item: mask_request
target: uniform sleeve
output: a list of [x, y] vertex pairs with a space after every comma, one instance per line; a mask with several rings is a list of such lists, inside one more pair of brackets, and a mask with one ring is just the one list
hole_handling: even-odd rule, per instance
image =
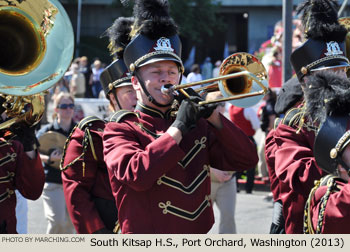
[[291, 190], [303, 195], [311, 190], [314, 185], [314, 180], [322, 177], [322, 170], [317, 165], [313, 153], [312, 147], [314, 140], [314, 133], [311, 131], [307, 131], [303, 128], [299, 133], [296, 133], [296, 129], [283, 124], [279, 125], [275, 131], [275, 140], [277, 147], [275, 154], [275, 169], [278, 179]]
[[[333, 234], [346, 233], [350, 233], [350, 229], [349, 225], [342, 225], [342, 223], [350, 223], [350, 184], [349, 183], [341, 185], [341, 190], [337, 192], [331, 193], [327, 202], [324, 212], [323, 227], [321, 231], [326, 234], [333, 233]], [[313, 199], [312, 212], [312, 219], [314, 229], [317, 225], [318, 215], [320, 211], [321, 202], [320, 200], [322, 196], [326, 193], [327, 187], [323, 186], [318, 189], [317, 190]]]
[[[61, 173], [64, 193], [66, 201], [67, 209], [77, 232], [81, 234], [90, 234], [105, 227], [104, 223], [103, 223], [93, 201], [92, 200], [90, 192], [95, 182], [97, 170], [97, 162], [92, 155], [90, 146], [89, 146], [84, 158], [85, 166], [85, 171], [83, 175], [83, 159], [82, 157]], [[77, 128], [76, 132], [82, 133], [79, 135], [74, 134], [66, 150], [66, 154], [64, 162], [64, 167], [71, 162], [83, 152], [82, 143], [84, 133]], [[93, 140], [95, 144], [98, 141], [102, 142], [102, 139], [94, 136]], [[103, 159], [101, 148], [99, 158]]]
[[273, 195], [274, 200], [276, 201], [280, 199], [279, 196], [279, 183], [275, 170], [275, 153], [276, 147], [274, 135], [274, 131], [272, 128], [266, 137], [265, 142], [265, 158], [269, 176], [270, 184], [270, 188]]
[[27, 155], [23, 150], [22, 144], [17, 141], [13, 141], [13, 145], [15, 149], [16, 155], [16, 172], [14, 180], [16, 189], [26, 198], [32, 200], [36, 200], [41, 196], [43, 188], [45, 182], [45, 178], [44, 171], [40, 157], [37, 151], [35, 159], [30, 159]]
[[119, 182], [126, 184], [133, 189], [137, 191], [141, 191], [148, 190], [157, 180], [160, 177], [168, 171], [176, 166], [178, 161], [180, 161], [185, 155], [185, 154], [170, 135], [166, 133], [150, 143], [143, 149], [143, 147], [140, 143], [138, 137], [138, 131], [126, 123], [108, 123], [106, 126], [103, 137], [104, 153], [104, 159], [108, 168], [112, 172]]
[[219, 130], [214, 127], [211, 127], [211, 131], [215, 134], [215, 139], [214, 143], [210, 148], [210, 163], [212, 167], [223, 170], [230, 170], [241, 171], [249, 169], [255, 166], [258, 161], [258, 157], [256, 147], [254, 143], [246, 136], [244, 132], [240, 129], [233, 123], [227, 119], [222, 115], [220, 115], [223, 125], [222, 129]]

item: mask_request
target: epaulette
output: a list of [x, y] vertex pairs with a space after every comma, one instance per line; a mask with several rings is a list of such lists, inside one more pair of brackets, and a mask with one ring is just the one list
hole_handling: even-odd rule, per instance
[[276, 118], [274, 122], [274, 127], [273, 125], [274, 129], [276, 129], [282, 120], [284, 118], [277, 117], [279, 118]]
[[92, 122], [99, 121], [106, 123], [105, 122], [105, 121], [95, 116], [90, 116], [83, 118], [79, 123], [77, 127], [82, 130], [87, 126], [92, 126], [88, 124], [91, 124]]
[[[67, 139], [63, 150], [63, 155], [60, 164], [60, 170], [63, 171], [67, 169], [67, 168], [71, 166], [81, 158], [83, 158], [82, 167], [83, 165], [83, 176], [85, 176], [85, 164], [84, 157], [87, 150], [88, 146], [90, 146], [92, 153], [93, 156], [96, 162], [98, 160], [94, 146], [93, 141], [89, 127], [93, 126], [92, 125], [92, 122], [100, 122], [104, 123], [107, 122], [95, 116], [89, 116], [84, 118], [73, 128], [73, 129]], [[83, 139], [81, 144], [83, 149], [81, 154], [68, 164], [64, 167], [64, 161], [66, 153], [67, 148], [73, 134], [77, 128], [85, 132], [84, 133]]]
[[[336, 192], [340, 190], [339, 186], [337, 185], [337, 181], [347, 183], [343, 179], [332, 174], [329, 174], [314, 182], [315, 185], [310, 192], [304, 208], [304, 217], [303, 232], [306, 234], [318, 234], [322, 232], [323, 225], [324, 221], [324, 215], [326, 206], [331, 193]], [[327, 186], [327, 190], [320, 200], [320, 203], [318, 219], [316, 229], [313, 228], [313, 225], [310, 212], [311, 210], [311, 201], [317, 189], [322, 186]]]
[[293, 108], [289, 110], [288, 110], [284, 117], [281, 119], [281, 123], [288, 126], [292, 126], [298, 124], [300, 119], [302, 115], [302, 110], [299, 108]]
[[127, 110], [120, 110], [116, 112], [111, 116], [109, 121], [112, 122], [120, 122], [122, 119], [123, 118], [128, 115], [133, 115], [137, 117], [138, 117], [138, 114], [134, 112]]

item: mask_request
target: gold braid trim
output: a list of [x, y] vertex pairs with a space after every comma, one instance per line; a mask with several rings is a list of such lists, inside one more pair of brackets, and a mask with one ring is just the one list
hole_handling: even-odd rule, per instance
[[64, 148], [63, 149], [63, 153], [60, 163], [60, 169], [61, 171], [65, 170], [69, 167], [69, 163], [67, 166], [62, 166], [64, 165], [64, 161], [65, 157], [68, 144], [70, 141], [71, 137], [78, 126], [78, 123], [72, 130], [69, 135], [65, 142]]
[[[86, 127], [84, 131], [84, 135], [82, 143], [83, 149], [82, 153], [72, 161], [70, 163], [63, 167], [63, 164], [66, 152], [66, 149], [68, 145], [69, 141], [70, 138], [77, 126], [75, 126], [66, 142], [64, 148], [64, 152], [61, 161], [60, 166], [60, 170], [63, 171], [67, 169], [67, 168], [71, 166], [75, 163], [81, 158], [83, 157], [82, 165], [83, 171], [83, 178], [85, 175], [85, 161], [84, 159], [86, 151], [87, 151], [89, 141], [91, 144], [92, 140], [91, 135], [88, 127]], [[94, 149], [92, 149], [93, 153], [94, 154]], [[95, 158], [96, 155], [94, 155], [94, 158]], [[96, 161], [97, 159], [97, 158], [95, 159]]]
[[[315, 181], [315, 185], [312, 189], [305, 205], [304, 212], [304, 230], [303, 230], [305, 234], [320, 234], [322, 231], [326, 206], [330, 196], [332, 192], [339, 190], [336, 183], [336, 178], [335, 176], [330, 174], [324, 177], [323, 177], [319, 180]], [[327, 190], [323, 197], [321, 198], [320, 202], [320, 206], [318, 215], [318, 219], [316, 229], [316, 231], [313, 227], [313, 225], [311, 217], [311, 201], [317, 189], [325, 184], [325, 181], [327, 186]]]

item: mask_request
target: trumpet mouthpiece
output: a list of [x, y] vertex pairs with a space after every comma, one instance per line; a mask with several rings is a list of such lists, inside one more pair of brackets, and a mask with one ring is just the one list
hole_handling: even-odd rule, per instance
[[161, 88], [161, 92], [166, 95], [169, 95], [173, 93], [174, 91], [174, 86], [171, 84], [165, 84], [167, 85], [163, 85]]

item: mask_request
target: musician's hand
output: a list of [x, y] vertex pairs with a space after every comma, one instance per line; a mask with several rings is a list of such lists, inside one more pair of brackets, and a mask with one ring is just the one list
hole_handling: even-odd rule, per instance
[[221, 183], [225, 182], [231, 179], [232, 177], [232, 172], [224, 171], [219, 170], [211, 167], [210, 170], [210, 171], [217, 180]]
[[174, 122], [171, 126], [172, 126], [180, 130], [183, 136], [192, 129], [196, 127], [196, 124], [200, 117], [198, 108], [197, 104], [190, 99], [186, 99], [181, 102], [181, 104], [177, 113], [176, 119]]
[[55, 149], [55, 150], [51, 152], [50, 157], [50, 161], [56, 162], [54, 161], [60, 161], [62, 157], [62, 155], [63, 155], [61, 150], [57, 149]]
[[[187, 88], [183, 90], [191, 97], [198, 97], [202, 100], [203, 100], [200, 95], [191, 88]], [[188, 97], [184, 95], [181, 91], [178, 91], [179, 95], [175, 96], [174, 98], [180, 103], [187, 98], [188, 98]]]
[[35, 134], [35, 127], [31, 127], [28, 125], [24, 123], [23, 123], [19, 125], [18, 126], [17, 124], [15, 128], [11, 128], [10, 131], [15, 135], [14, 139], [19, 141], [22, 143], [25, 152], [29, 152], [34, 150], [38, 148], [39, 144]]

